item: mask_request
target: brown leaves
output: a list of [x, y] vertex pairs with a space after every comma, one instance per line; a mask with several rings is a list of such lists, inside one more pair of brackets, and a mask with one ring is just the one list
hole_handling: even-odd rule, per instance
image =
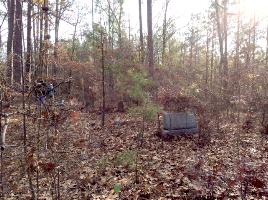
[[45, 163], [41, 163], [43, 162], [39, 163], [40, 168], [45, 172], [48, 173], [52, 172], [56, 167], [56, 164], [51, 162]]
[[261, 180], [255, 177], [254, 178], [250, 180], [250, 182], [252, 185], [253, 186], [258, 189], [266, 187], [265, 186], [265, 185], [264, 181]]
[[247, 132], [249, 132], [253, 127], [253, 125], [252, 120], [248, 119], [250, 120], [246, 120], [243, 125], [242, 128], [244, 130]]
[[71, 121], [74, 123], [78, 122], [79, 118], [80, 120], [80, 115], [81, 113], [76, 111], [72, 111], [70, 114]]
[[28, 153], [26, 160], [27, 168], [32, 172], [36, 171], [37, 167], [37, 160], [36, 156], [34, 152], [34, 149], [30, 149], [32, 150]]
[[85, 139], [81, 139], [77, 141], [76, 141], [73, 143], [74, 147], [79, 148], [85, 148], [86, 146], [86, 144], [87, 140]]

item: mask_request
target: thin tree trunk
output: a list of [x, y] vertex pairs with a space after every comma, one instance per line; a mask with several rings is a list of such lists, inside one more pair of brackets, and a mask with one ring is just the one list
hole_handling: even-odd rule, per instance
[[32, 41], [31, 37], [32, 23], [32, 16], [31, 18], [32, 10], [32, 0], [28, 0], [27, 17], [27, 46], [26, 63], [26, 67], [25, 72], [28, 73], [31, 71], [31, 66], [32, 50]]
[[148, 55], [149, 69], [149, 73], [152, 78], [154, 77], [154, 56], [153, 39], [152, 21], [152, 0], [147, 0], [147, 20], [148, 36], [147, 40], [149, 41], [147, 43], [148, 47]]
[[213, 77], [214, 61], [214, 49], [215, 51], [214, 47], [215, 47], [214, 41], [215, 43], [214, 39], [215, 35], [214, 30], [214, 26], [212, 32], [211, 47], [211, 51], [210, 66], [210, 91], [214, 90], [213, 89]]
[[48, 8], [49, 3], [48, 0], [44, 0], [44, 4], [43, 8], [44, 12], [44, 47], [43, 52], [44, 50], [44, 56], [43, 54], [44, 58], [43, 57], [44, 61], [44, 64], [46, 72], [46, 77], [50, 76], [49, 75], [48, 62], [48, 46], [50, 37], [49, 32], [48, 16], [49, 6]]
[[162, 40], [163, 38], [162, 45], [163, 45], [162, 48], [162, 63], [164, 66], [165, 62], [165, 57], [166, 51], [165, 53], [166, 47], [166, 41], [167, 43], [166, 39], [167, 25], [167, 13], [168, 7], [170, 0], [166, 0], [165, 5], [164, 18], [163, 23], [163, 27]]
[[58, 55], [58, 50], [59, 34], [59, 21], [60, 23], [59, 14], [59, 0], [56, 0], [56, 8], [55, 12], [56, 10], [55, 23], [55, 40], [54, 55], [54, 56], [57, 61]]
[[120, 1], [120, 7], [119, 18], [118, 22], [119, 20], [118, 24], [119, 22], [118, 27], [118, 39], [119, 47], [122, 47], [122, 22], [123, 8], [123, 1]]
[[[236, 48], [235, 65], [237, 77], [237, 81], [236, 88], [238, 94], [238, 98], [239, 104], [237, 105], [240, 105], [241, 97], [240, 78], [241, 80], [240, 69], [240, 61], [239, 57], [240, 47], [240, 9], [239, 10], [238, 12], [237, 19], [237, 29], [236, 44]], [[236, 107], [237, 113], [237, 117], [238, 123], [240, 120], [240, 111], [238, 107]], [[240, 0], [238, 0], [238, 7], [241, 8], [240, 7]]]
[[40, 5], [39, 6], [40, 17], [39, 24], [39, 67], [37, 76], [41, 76], [42, 78], [43, 74], [44, 60], [44, 58], [43, 60], [44, 50], [44, 38], [43, 34], [44, 30], [44, 13]]
[[190, 44], [190, 60], [189, 64], [190, 70], [192, 70], [193, 60], [193, 50], [194, 46], [193, 48], [194, 44], [194, 38], [195, 38], [194, 34], [194, 30], [192, 27], [191, 31]]
[[224, 44], [225, 48], [223, 49], [225, 49], [224, 54], [224, 83], [223, 81], [224, 85], [224, 89], [225, 87], [228, 91], [228, 76], [229, 72], [227, 71], [229, 71], [228, 66], [228, 30], [227, 13], [227, 6], [228, 0], [224, 0], [224, 20], [223, 24], [224, 30]]
[[104, 64], [105, 65], [104, 48], [104, 43], [103, 32], [101, 32], [101, 54], [102, 58], [101, 56], [102, 73], [102, 127], [104, 127], [105, 123], [105, 68]]
[[7, 49], [7, 76], [8, 82], [13, 83], [13, 48], [14, 34], [14, 30], [15, 12], [15, 0], [7, 0], [8, 14], [8, 32]]
[[55, 37], [54, 35], [55, 39], [54, 50], [54, 55], [55, 63], [53, 69], [53, 74], [55, 77], [57, 72], [58, 56], [59, 40], [59, 29], [60, 21], [59, 0], [56, 0], [56, 8], [55, 13], [56, 11], [55, 22]]
[[14, 49], [14, 72], [13, 70], [14, 76], [14, 81], [18, 83], [22, 82], [21, 81], [21, 77], [22, 73], [21, 71], [22, 51], [22, 34], [23, 30], [22, 21], [22, 1], [20, 0], [16, 0], [15, 18], [15, 22], [14, 39], [13, 47]]
[[[93, 37], [92, 44], [94, 49], [95, 41], [95, 37], [94, 22], [94, 0], [92, 0], [92, 5], [90, 6], [92, 6], [91, 10], [92, 14], [92, 23], [91, 21], [92, 25], [92, 33]], [[95, 56], [93, 59], [95, 60]]]
[[209, 34], [207, 29], [207, 33], [206, 46], [206, 70], [205, 79], [206, 89], [208, 86], [208, 81], [209, 67], [209, 42], [210, 44], [209, 38]]
[[144, 45], [143, 32], [143, 28], [142, 13], [142, 0], [139, 0], [139, 27], [140, 39], [139, 37], [140, 41], [140, 62], [143, 63], [144, 63]]
[[[219, 73], [219, 77], [222, 77], [221, 76], [222, 70], [224, 62], [224, 58], [223, 45], [223, 39], [221, 27], [220, 13], [219, 9], [219, 5], [218, 0], [215, 0], [216, 15], [217, 27], [218, 38], [219, 42], [220, 54], [220, 58]], [[220, 78], [220, 83], [222, 79]]]

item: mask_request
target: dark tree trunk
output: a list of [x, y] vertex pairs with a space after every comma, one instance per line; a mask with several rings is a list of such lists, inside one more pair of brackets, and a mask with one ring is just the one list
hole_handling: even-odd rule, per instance
[[21, 71], [22, 57], [22, 34], [23, 30], [22, 21], [22, 1], [20, 0], [16, 0], [15, 19], [15, 25], [14, 38], [14, 42], [13, 46], [14, 50], [14, 67], [13, 65], [14, 71], [13, 69], [14, 77], [14, 81], [18, 83], [22, 82], [21, 81], [21, 77], [22, 73]]
[[31, 37], [32, 23], [31, 25], [32, 21], [31, 15], [32, 11], [32, 0], [28, 0], [27, 17], [27, 47], [26, 62], [26, 66], [25, 70], [28, 74], [30, 72], [31, 68], [31, 62], [32, 58], [31, 60], [32, 52], [32, 41]]
[[106, 108], [105, 104], [106, 102], [105, 95], [105, 65], [104, 48], [104, 43], [103, 32], [101, 32], [101, 58], [102, 74], [102, 127], [104, 127], [105, 123], [105, 106]]
[[44, 14], [42, 8], [40, 8], [41, 7], [43, 7], [39, 5], [39, 10], [40, 14], [39, 25], [39, 30], [38, 28], [39, 34], [39, 61], [38, 65], [39, 64], [36, 76], [42, 77], [43, 75], [43, 71], [44, 63], [43, 56], [44, 52], [43, 51], [44, 47], [43, 40], [44, 37], [43, 36], [44, 16]]
[[228, 63], [228, 31], [227, 14], [228, 16], [227, 11], [227, 6], [228, 0], [224, 0], [224, 21], [223, 25], [224, 29], [224, 47], [225, 45], [224, 50], [224, 66], [223, 64], [224, 68], [223, 70], [224, 76], [224, 89], [225, 87], [228, 91], [228, 81], [229, 77], [228, 79], [229, 74]]
[[207, 30], [206, 48], [206, 70], [205, 79], [206, 89], [208, 85], [209, 68], [209, 45], [210, 41], [209, 37], [209, 33]]
[[143, 29], [142, 14], [142, 7], [141, 3], [142, 4], [141, 0], [139, 0], [139, 21], [140, 31], [139, 29], [140, 33], [140, 62], [143, 63], [144, 63], [144, 44], [143, 33]]
[[8, 32], [7, 49], [7, 78], [10, 83], [14, 82], [13, 81], [13, 51], [14, 27], [15, 8], [15, 0], [9, 0], [7, 1], [8, 11]]
[[148, 53], [149, 71], [150, 76], [153, 77], [154, 75], [154, 54], [153, 43], [153, 39], [152, 22], [152, 0], [147, 0], [147, 19], [148, 37]]
[[48, 21], [49, 20], [48, 17], [48, 13], [49, 7], [48, 0], [44, 0], [44, 4], [43, 8], [44, 12], [44, 45], [45, 43], [44, 48], [44, 64], [46, 72], [46, 77], [50, 76], [49, 75], [48, 62], [48, 48], [50, 36], [48, 31], [49, 26]]
[[[55, 38], [54, 53], [54, 57], [57, 62], [58, 56], [58, 50], [59, 34], [59, 24], [60, 20], [59, 18], [60, 14], [59, 13], [59, 0], [56, 0], [56, 9], [55, 24]], [[54, 71], [55, 73], [55, 68]]]

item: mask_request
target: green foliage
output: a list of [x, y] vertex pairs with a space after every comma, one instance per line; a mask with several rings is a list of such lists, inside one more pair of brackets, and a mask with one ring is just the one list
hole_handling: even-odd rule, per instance
[[156, 119], [157, 115], [157, 114], [160, 110], [160, 109], [159, 105], [153, 103], [149, 101], [147, 102], [141, 106], [140, 106], [133, 108], [130, 109], [129, 112], [131, 115], [139, 117], [140, 116], [142, 116], [143, 117], [145, 121], [152, 121]]
[[121, 192], [121, 185], [117, 183], [117, 184], [114, 185], [114, 192], [117, 194]]
[[128, 72], [128, 76], [130, 77], [132, 83], [128, 91], [129, 96], [136, 100], [140, 102], [145, 102], [149, 97], [149, 95], [147, 91], [146, 93], [146, 88], [153, 85], [153, 81], [147, 78], [148, 77], [146, 72], [140, 71], [142, 72], [138, 72], [133, 70], [129, 70]]
[[134, 116], [138, 117], [142, 116], [144, 120], [149, 121], [151, 121], [155, 119], [160, 109], [158, 105], [151, 102], [150, 97], [150, 89], [154, 84], [154, 82], [148, 78], [147, 73], [142, 71], [138, 72], [133, 70], [128, 70], [128, 74], [131, 79], [132, 83], [128, 91], [129, 96], [140, 103], [141, 105], [137, 107], [131, 108], [129, 109], [129, 113]]
[[136, 158], [136, 152], [131, 150], [128, 150], [124, 151], [118, 154], [115, 158], [114, 162], [115, 162], [114, 164], [116, 165], [127, 166], [131, 167], [134, 166]]

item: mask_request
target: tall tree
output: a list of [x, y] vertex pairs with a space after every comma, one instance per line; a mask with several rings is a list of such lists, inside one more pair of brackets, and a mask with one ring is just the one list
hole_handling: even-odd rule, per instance
[[48, 14], [49, 8], [49, 0], [44, 0], [43, 11], [44, 9], [44, 45], [45, 43], [44, 50], [44, 63], [46, 72], [46, 76], [47, 78], [49, 74], [48, 63], [48, 49], [50, 36], [49, 33], [49, 18]]
[[32, 47], [32, 43], [31, 45], [32, 41], [31, 37], [32, 23], [31, 25], [32, 21], [32, 0], [28, 0], [27, 17], [27, 46], [26, 63], [26, 67], [25, 71], [28, 73], [30, 72], [31, 68], [31, 63]]
[[228, 75], [229, 71], [228, 66], [228, 20], [227, 22], [228, 14], [228, 9], [227, 4], [228, 6], [228, 0], [223, 0], [222, 3], [224, 5], [219, 4], [219, 0], [215, 0], [216, 15], [217, 27], [218, 37], [219, 41], [220, 53], [220, 58], [219, 73], [219, 77], [223, 77], [223, 79], [221, 79], [222, 84], [223, 82], [223, 87], [225, 90], [228, 89]]
[[8, 14], [8, 32], [7, 49], [7, 77], [10, 83], [14, 82], [13, 81], [13, 49], [14, 33], [14, 29], [15, 11], [15, 0], [7, 0]]
[[142, 13], [142, 0], [139, 0], [139, 27], [140, 25], [139, 29], [140, 35], [139, 41], [140, 39], [140, 62], [143, 63], [144, 61], [144, 45], [143, 32], [143, 28]]
[[221, 7], [218, 1], [219, 0], [215, 0], [216, 17], [217, 25], [217, 29], [219, 44], [220, 54], [220, 58], [219, 73], [219, 77], [221, 77], [221, 75], [220, 75], [222, 71], [224, 61], [224, 57], [223, 40], [222, 28], [221, 21], [221, 16], [220, 9]]
[[[59, 36], [59, 32], [60, 16], [60, 10], [59, 6], [60, 2], [59, 0], [56, 0], [55, 18], [55, 38], [54, 53], [55, 60], [57, 61], [58, 57], [58, 50]], [[55, 69], [54, 67], [54, 71], [55, 73]]]
[[14, 77], [14, 81], [18, 83], [21, 81], [21, 77], [22, 73], [21, 71], [22, 57], [22, 34], [23, 30], [22, 21], [22, 1], [20, 0], [16, 0], [15, 15], [15, 20], [14, 39], [13, 43], [14, 55], [14, 67], [13, 65], [14, 71], [13, 69]]
[[163, 38], [162, 45], [163, 43], [162, 50], [162, 64], [166, 63], [165, 62], [166, 46], [166, 41], [167, 43], [166, 39], [167, 25], [167, 14], [168, 6], [170, 2], [170, 0], [166, 0], [165, 3], [164, 17], [163, 24], [163, 29], [162, 40]]
[[149, 72], [150, 76], [153, 77], [154, 75], [154, 56], [153, 39], [152, 21], [152, 0], [147, 0], [147, 22], [148, 34], [147, 38], [148, 52]]
[[224, 19], [223, 23], [224, 31], [224, 63], [223, 67], [224, 67], [223, 71], [224, 77], [224, 88], [228, 89], [228, 76], [229, 72], [227, 71], [229, 71], [228, 66], [228, 25], [227, 18], [228, 12], [227, 14], [228, 8], [227, 6], [228, 0], [224, 0]]

